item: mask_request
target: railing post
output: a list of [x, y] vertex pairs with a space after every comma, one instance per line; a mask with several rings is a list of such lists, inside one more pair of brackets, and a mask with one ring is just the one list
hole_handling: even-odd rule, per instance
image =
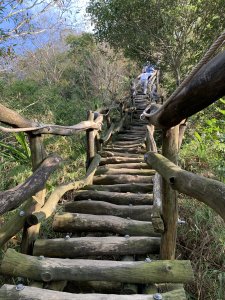
[[[93, 129], [88, 129], [86, 132], [87, 149], [86, 166], [86, 171], [90, 165], [91, 162], [95, 154], [95, 134]], [[94, 121], [94, 113], [92, 111], [88, 111], [88, 120], [90, 121]]]
[[[29, 134], [29, 139], [31, 152], [32, 168], [34, 172], [45, 158], [46, 154], [43, 145], [41, 135], [37, 135]], [[32, 254], [33, 246], [34, 241], [36, 240], [39, 234], [40, 226], [40, 224], [35, 225], [30, 227], [26, 223], [23, 230], [23, 233], [21, 245], [21, 252], [24, 253], [28, 254]], [[47, 190], [43, 189], [35, 195], [35, 199], [37, 202], [36, 204], [32, 206], [33, 210], [28, 213], [31, 213], [40, 210], [40, 208], [44, 205], [45, 199], [46, 191]]]
[[[167, 260], [175, 259], [176, 243], [177, 230], [178, 210], [177, 199], [177, 195], [176, 191], [169, 186], [163, 178], [162, 191], [162, 214], [165, 227], [165, 231], [162, 235], [161, 246], [161, 259], [169, 259]], [[163, 136], [162, 155], [169, 159], [174, 163], [177, 164], [178, 147], [179, 129], [179, 125], [174, 127], [163, 131]]]

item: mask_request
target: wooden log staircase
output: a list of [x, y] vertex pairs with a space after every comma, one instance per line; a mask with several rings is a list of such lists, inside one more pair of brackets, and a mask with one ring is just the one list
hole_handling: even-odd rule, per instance
[[56, 214], [52, 225], [54, 230], [63, 234], [64, 238], [48, 239], [36, 239], [32, 255], [21, 254], [9, 248], [2, 262], [1, 269], [2, 273], [30, 279], [30, 286], [18, 285], [4, 285], [0, 290], [0, 299], [46, 299], [115, 300], [186, 299], [183, 284], [193, 280], [193, 272], [189, 261], [173, 260], [160, 260], [160, 253], [161, 235], [152, 221], [153, 213], [153, 178], [155, 171], [148, 166], [144, 159], [144, 154], [146, 150], [145, 141], [147, 120], [140, 121], [140, 115], [147, 104], [147, 97], [140, 94], [135, 97], [136, 110], [131, 121], [124, 126], [112, 141], [102, 148], [100, 153], [101, 159], [93, 178], [93, 184], [84, 187], [74, 193], [74, 201], [65, 203], [63, 211]]

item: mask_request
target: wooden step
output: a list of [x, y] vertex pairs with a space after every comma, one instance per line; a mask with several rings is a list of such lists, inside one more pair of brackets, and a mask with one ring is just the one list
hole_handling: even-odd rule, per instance
[[142, 153], [141, 152], [143, 152], [144, 151], [140, 151], [140, 154], [139, 153], [135, 154], [133, 153], [129, 153], [125, 150], [122, 152], [117, 152], [113, 150], [114, 151], [101, 151], [100, 153], [101, 157], [105, 158], [114, 157], [118, 157], [118, 156], [126, 158], [139, 158], [144, 156], [142, 155], [146, 152]]
[[139, 146], [140, 147], [131, 147], [127, 148], [122, 146], [113, 146], [115, 147], [108, 146], [103, 148], [103, 152], [112, 152], [121, 153], [125, 154], [125, 153], [130, 155], [131, 154], [145, 154], [146, 152], [147, 151]]
[[54, 239], [40, 239], [35, 241], [33, 253], [34, 256], [39, 256], [65, 258], [90, 257], [100, 256], [104, 255], [111, 256], [133, 255], [137, 254], [141, 255], [148, 254], [158, 254], [160, 246], [160, 237], [125, 237], [110, 236], [108, 237], [87, 237], [63, 239], [64, 238]]
[[77, 281], [101, 281], [138, 283], [145, 284], [154, 282], [155, 283], [186, 283], [192, 281], [194, 278], [190, 261], [178, 260], [168, 261], [158, 260], [160, 261], [142, 262], [119, 261], [80, 259], [71, 259], [36, 257], [23, 254], [17, 252], [13, 249], [8, 249], [4, 256], [1, 265], [1, 273], [5, 275], [18, 276], [38, 281], [43, 281], [47, 282], [52, 281], [60, 281], [64, 280]]
[[152, 176], [133, 175], [124, 174], [112, 175], [105, 175], [101, 174], [103, 175], [94, 176], [93, 180], [93, 184], [96, 185], [118, 184], [135, 183], [152, 183]]
[[82, 201], [77, 201], [66, 203], [65, 202], [64, 208], [66, 212], [77, 213], [87, 214], [102, 215], [108, 215], [117, 216], [123, 218], [128, 218], [136, 220], [145, 221], [151, 221], [152, 207], [154, 206], [146, 205], [136, 205], [138, 206], [130, 205], [118, 205], [102, 201], [86, 200], [80, 200]]
[[123, 174], [138, 175], [142, 175], [151, 176], [155, 174], [155, 170], [149, 169], [141, 169], [123, 168], [103, 167], [99, 167], [95, 173], [97, 175], [107, 174], [110, 175]]
[[[9, 300], [44, 300], [42, 299], [51, 300], [148, 300], [161, 299], [156, 297], [154, 294], [150, 295], [142, 295], [138, 294], [132, 295], [103, 294], [80, 294], [82, 293], [77, 294], [62, 292], [55, 291], [44, 289], [33, 287], [25, 286], [19, 293], [16, 289], [14, 285], [6, 285], [6, 284], [1, 287], [0, 292], [0, 299]], [[177, 290], [165, 293], [162, 294], [162, 299], [171, 300], [185, 300], [186, 298], [184, 289]]]
[[124, 163], [145, 163], [143, 157], [124, 157], [119, 155], [117, 156], [101, 158], [101, 160], [99, 164], [101, 166], [107, 164], [117, 164]]
[[98, 167], [97, 171], [96, 172], [97, 175], [98, 170], [107, 169], [134, 169], [139, 170], [137, 169], [142, 170], [143, 168], [143, 170], [151, 168], [148, 166], [150, 165], [148, 165], [144, 162], [141, 162], [137, 163], [126, 163], [110, 164], [106, 164], [102, 166]]
[[136, 206], [137, 205], [152, 205], [153, 203], [153, 195], [151, 194], [144, 194], [138, 193], [140, 194], [130, 193], [124, 193], [112, 192], [104, 191], [80, 190], [75, 193], [74, 197], [75, 201], [80, 200], [86, 200], [91, 199], [97, 201], [106, 201], [114, 204], [121, 205], [127, 205], [131, 204]]
[[126, 183], [128, 184], [123, 184], [105, 185], [93, 185], [84, 187], [85, 190], [105, 191], [114, 192], [125, 193], [129, 192], [134, 193], [139, 193], [137, 192], [143, 193], [147, 193], [152, 192], [153, 188], [153, 184], [141, 183]]
[[53, 221], [53, 227], [54, 231], [61, 232], [70, 232], [74, 233], [81, 232], [98, 232], [113, 233], [121, 235], [138, 236], [153, 236], [158, 237], [159, 235], [154, 232], [153, 226], [151, 222], [126, 219], [114, 216], [102, 215], [83, 214], [69, 213], [64, 213], [60, 214], [56, 214]]

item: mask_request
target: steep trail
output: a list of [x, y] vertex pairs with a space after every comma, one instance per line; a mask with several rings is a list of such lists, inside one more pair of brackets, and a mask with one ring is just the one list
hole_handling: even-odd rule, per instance
[[[32, 261], [32, 265], [36, 272], [40, 272], [45, 287], [55, 290], [51, 292], [45, 289], [40, 291], [35, 283], [31, 287], [25, 288], [31, 299], [43, 299], [38, 297], [38, 293], [43, 293], [45, 299], [85, 299], [89, 300], [132, 299], [136, 300], [153, 299], [186, 299], [184, 290], [181, 284], [191, 280], [193, 276], [191, 266], [184, 261], [159, 261], [160, 245], [160, 234], [155, 232], [152, 222], [153, 196], [153, 177], [155, 173], [144, 161], [145, 145], [145, 136], [147, 121], [140, 121], [140, 115], [147, 104], [147, 98], [143, 95], [137, 95], [135, 99], [136, 107], [136, 112], [130, 124], [123, 128], [112, 142], [103, 148], [100, 154], [102, 158], [94, 177], [93, 184], [75, 193], [74, 201], [64, 204], [64, 211], [56, 214], [52, 225], [55, 232], [65, 233], [65, 238], [42, 240], [37, 240], [34, 245], [33, 255], [38, 257], [38, 261]], [[167, 282], [175, 283], [174, 287], [168, 288]], [[38, 276], [32, 274], [31, 279], [37, 280]], [[158, 292], [167, 292], [162, 294]]]

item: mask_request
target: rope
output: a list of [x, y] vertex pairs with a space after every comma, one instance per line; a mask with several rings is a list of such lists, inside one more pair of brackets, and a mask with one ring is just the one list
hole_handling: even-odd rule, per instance
[[192, 80], [194, 76], [202, 67], [205, 63], [209, 61], [209, 60], [215, 52], [223, 43], [225, 39], [225, 31], [224, 31], [211, 46], [208, 50], [203, 57], [191, 72], [188, 77], [186, 77], [182, 83], [180, 85], [171, 95], [167, 100], [168, 101], [174, 98], [184, 87], [186, 85]]

